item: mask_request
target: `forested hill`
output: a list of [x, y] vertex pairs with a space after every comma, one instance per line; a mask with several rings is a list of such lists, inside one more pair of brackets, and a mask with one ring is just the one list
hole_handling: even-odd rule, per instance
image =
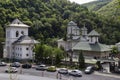
[[81, 7], [80, 5], [73, 3], [71, 3], [67, 0], [0, 0], [0, 17], [1, 15], [0, 21], [0, 25], [3, 27], [7, 24], [11, 22], [13, 19], [18, 18], [25, 23], [33, 27], [31, 29], [30, 31], [30, 35], [33, 36], [38, 39], [41, 38], [63, 37], [65, 31], [65, 27], [66, 27], [68, 22], [71, 20], [75, 20], [76, 19], [72, 19], [77, 15], [83, 14], [87, 13], [87, 8]]
[[120, 0], [99, 0], [95, 1], [88, 3], [82, 5], [85, 6], [91, 11], [95, 11], [94, 12], [103, 16], [104, 17], [105, 17], [112, 18], [110, 17], [114, 18], [112, 17], [119, 19], [120, 17], [119, 18], [120, 14], [120, 7], [118, 7], [120, 3], [117, 1], [120, 1]]
[[105, 16], [109, 17], [113, 16], [112, 17], [116, 18], [120, 18], [120, 8], [119, 6], [118, 8], [119, 4], [118, 0], [114, 0], [108, 4], [104, 6], [96, 12], [98, 13]]
[[[93, 29], [95, 29], [101, 34], [100, 41], [100, 42], [109, 44], [113, 44], [120, 41], [120, 23], [119, 21], [117, 22], [114, 20], [103, 18], [101, 16], [97, 16], [95, 13], [89, 12], [87, 8], [77, 4], [73, 3], [71, 3], [67, 0], [0, 0], [0, 30], [3, 31], [5, 25], [9, 24], [10, 22], [16, 18], [20, 19], [22, 21], [27, 24], [31, 26], [30, 31], [29, 29], [30, 35], [31, 36], [32, 36], [36, 39], [40, 40], [41, 42], [48, 43], [51, 41], [55, 41], [52, 39], [56, 38], [60, 38], [64, 37], [65, 33], [66, 33], [66, 29], [68, 22], [72, 20], [77, 23], [79, 27], [83, 27], [84, 23], [88, 29], [88, 33], [89, 32]], [[0, 33], [1, 39], [2, 38], [1, 34], [3, 34], [4, 33]]]
[[111, 2], [112, 1], [114, 0], [96, 0], [98, 1], [93, 1], [82, 5], [86, 7], [91, 11], [96, 11], [103, 7], [104, 6], [105, 6]]

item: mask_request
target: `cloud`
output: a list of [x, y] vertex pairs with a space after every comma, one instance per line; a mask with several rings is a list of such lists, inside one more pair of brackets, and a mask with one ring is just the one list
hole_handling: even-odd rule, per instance
[[95, 0], [69, 0], [69, 1], [78, 3], [79, 4], [87, 3], [93, 1], [97, 1]]

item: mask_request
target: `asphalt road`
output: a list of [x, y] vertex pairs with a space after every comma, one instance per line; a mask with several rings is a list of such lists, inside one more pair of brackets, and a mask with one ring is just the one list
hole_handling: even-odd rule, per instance
[[36, 76], [28, 75], [14, 74], [10, 74], [0, 73], [0, 80], [56, 80], [58, 79], [49, 78]]
[[[108, 76], [107, 76], [104, 74], [98, 74], [94, 73], [89, 75], [83, 73], [83, 76], [81, 77], [77, 77], [66, 75], [62, 75], [61, 79], [62, 77], [62, 80], [120, 80], [120, 77]], [[24, 75], [29, 76], [27, 75], [31, 76], [44, 77], [56, 79], [57, 78], [57, 72], [53, 72], [41, 71], [36, 70], [32, 68], [30, 69], [22, 69], [22, 74], [20, 74], [20, 68], [18, 68], [18, 73], [16, 73], [22, 75], [26, 76]], [[7, 67], [8, 66], [4, 67], [0, 67], [0, 73], [2, 73], [9, 74], [4, 72]], [[59, 78], [61, 76], [59, 75], [58, 75]], [[0, 80], [1, 80], [1, 76], [0, 75]], [[4, 80], [3, 78], [2, 80]]]

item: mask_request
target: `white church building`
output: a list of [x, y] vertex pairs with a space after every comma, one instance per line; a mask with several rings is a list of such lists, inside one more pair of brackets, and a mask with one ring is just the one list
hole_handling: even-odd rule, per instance
[[14, 19], [12, 23], [6, 26], [6, 37], [4, 49], [4, 55], [3, 53], [4, 58], [13, 59], [22, 60], [27, 59], [31, 60], [35, 57], [34, 56], [35, 53], [33, 52], [34, 44], [38, 44], [39, 42], [33, 39], [28, 36], [28, 28], [31, 27], [23, 23], [18, 19]]

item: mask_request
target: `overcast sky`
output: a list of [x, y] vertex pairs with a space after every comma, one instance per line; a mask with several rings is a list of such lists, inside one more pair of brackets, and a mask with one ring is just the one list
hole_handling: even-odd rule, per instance
[[70, 0], [71, 2], [75, 2], [81, 4], [93, 1], [96, 1], [94, 0]]

